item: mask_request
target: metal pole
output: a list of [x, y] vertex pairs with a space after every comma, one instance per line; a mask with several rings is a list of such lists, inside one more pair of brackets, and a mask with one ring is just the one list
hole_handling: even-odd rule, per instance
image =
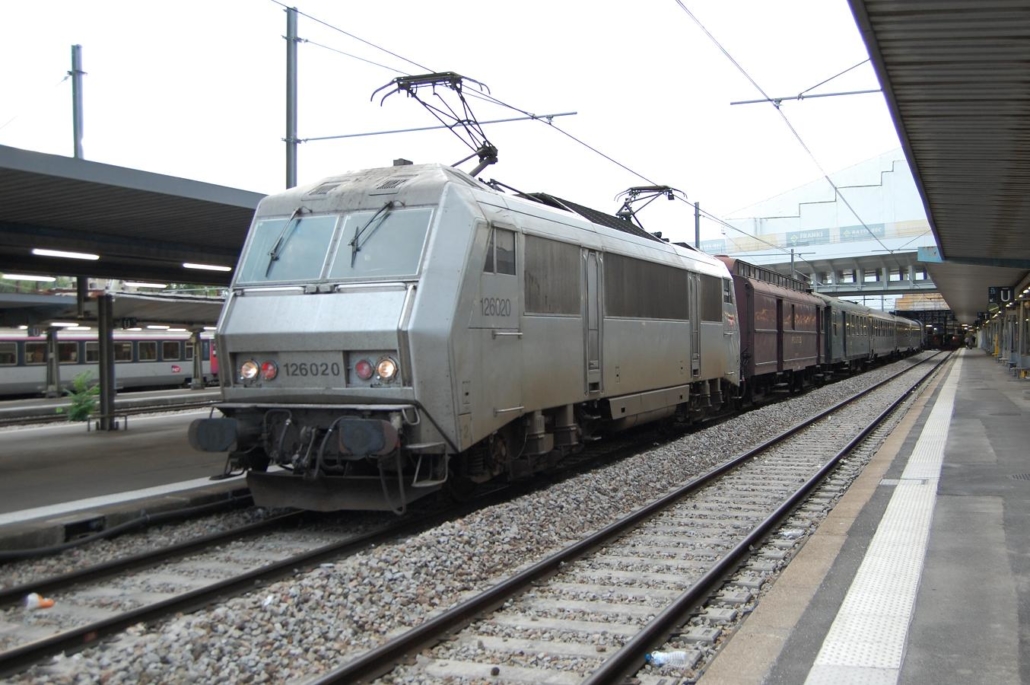
[[72, 45], [72, 68], [69, 74], [72, 78], [74, 158], [83, 159], [82, 139], [83, 135], [82, 79], [83, 73], [81, 59], [81, 45]]
[[47, 372], [45, 397], [52, 398], [60, 397], [61, 393], [60, 368], [59, 348], [57, 334], [60, 329], [56, 327], [51, 327], [46, 330], [47, 353]]
[[203, 369], [203, 356], [202, 352], [203, 348], [201, 337], [201, 333], [202, 329], [193, 329], [189, 343], [193, 350], [192, 379], [190, 385], [190, 390], [200, 390], [204, 389], [205, 385]]
[[694, 205], [695, 233], [695, 248], [700, 249], [700, 221], [699, 202], [695, 202]]
[[790, 253], [791, 259], [790, 263], [791, 265], [791, 277], [796, 279], [795, 262], [795, 249], [791, 247]]
[[88, 298], [89, 287], [88, 286], [88, 277], [84, 276], [78, 276], [76, 280], [77, 292], [77, 317], [80, 321], [85, 318], [85, 305]]
[[100, 352], [99, 368], [100, 382], [100, 417], [98, 429], [110, 431], [118, 428], [114, 415], [115, 405], [115, 366], [113, 338], [113, 297], [109, 294], [105, 294], [98, 298], [98, 333]]
[[297, 149], [298, 145], [297, 130], [297, 8], [287, 8], [287, 28], [286, 111], [286, 188], [294, 188], [297, 184]]

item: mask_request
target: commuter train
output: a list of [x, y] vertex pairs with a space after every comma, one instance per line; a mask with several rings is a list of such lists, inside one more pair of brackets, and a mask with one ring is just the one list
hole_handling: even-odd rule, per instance
[[326, 511], [340, 509], [402, 509], [412, 501], [442, 488], [459, 497], [475, 484], [498, 478], [521, 478], [552, 466], [564, 455], [609, 432], [660, 419], [696, 420], [775, 387], [795, 387], [823, 375], [918, 347], [906, 336], [909, 322], [806, 293], [791, 283], [762, 282], [765, 270], [664, 242], [627, 221], [546, 194], [504, 194], [456, 169], [440, 165], [410, 165], [350, 173], [265, 198], [259, 206], [217, 328], [224, 418], [200, 419], [190, 425], [190, 442], [196, 449], [230, 453], [230, 464], [244, 470], [257, 503]]
[[[190, 343], [190, 333], [173, 331], [123, 330], [114, 332], [115, 377], [117, 389], [174, 387], [187, 385], [192, 381], [194, 348]], [[25, 330], [1, 329], [0, 334], [0, 397], [42, 395], [47, 389], [48, 344], [45, 336], [31, 335]], [[99, 380], [99, 345], [96, 329], [89, 331], [62, 331], [57, 333], [57, 350], [60, 361], [60, 379], [62, 387], [69, 388], [76, 376], [88, 372], [93, 381]], [[201, 333], [204, 384], [217, 382], [218, 365], [212, 333]]]

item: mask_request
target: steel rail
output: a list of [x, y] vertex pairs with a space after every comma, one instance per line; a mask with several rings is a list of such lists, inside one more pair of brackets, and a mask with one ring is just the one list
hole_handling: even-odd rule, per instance
[[952, 355], [947, 355], [928, 372], [864, 428], [773, 512], [668, 607], [599, 667], [582, 685], [599, 685], [618, 682], [623, 678], [637, 672], [644, 664], [647, 651], [665, 642], [676, 629], [688, 620], [692, 611], [718, 588], [728, 574], [734, 571], [767, 534], [779, 526], [837, 466], [839, 462], [852, 452], [902, 404], [913, 390], [927, 380]]
[[[444, 636], [466, 626], [483, 613], [499, 606], [534, 583], [554, 574], [564, 565], [604, 545], [727, 473], [808, 427], [914, 369], [929, 360], [923, 360], [796, 424], [777, 436], [693, 479], [679, 488], [574, 544], [548, 557], [480, 594], [463, 602], [393, 639], [359, 656], [336, 669], [308, 681], [308, 685], [334, 685], [340, 683], [365, 682], [392, 670], [396, 664], [418, 650], [438, 641]], [[742, 544], [737, 547], [747, 551], [747, 545]], [[642, 664], [642, 650], [639, 655]]]
[[90, 581], [95, 581], [128, 571], [151, 567], [171, 558], [182, 557], [231, 540], [243, 539], [300, 518], [304, 512], [288, 513], [239, 527], [194, 538], [169, 546], [106, 562], [85, 568], [0, 590], [0, 608], [17, 602], [30, 592], [47, 594]]
[[145, 606], [4, 651], [0, 653], [0, 678], [19, 671], [47, 657], [64, 651], [81, 649], [138, 623], [158, 620], [177, 613], [196, 610], [225, 597], [243, 594], [256, 588], [258, 584], [276, 580], [291, 574], [299, 567], [310, 567], [328, 559], [339, 559], [361, 552], [368, 548], [402, 536], [413, 535], [457, 517], [468, 514], [478, 503], [426, 517], [407, 520], [339, 542], [329, 544], [203, 587]]

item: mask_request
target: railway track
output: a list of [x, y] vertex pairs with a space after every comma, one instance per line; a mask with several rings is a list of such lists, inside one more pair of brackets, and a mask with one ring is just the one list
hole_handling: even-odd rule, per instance
[[[358, 530], [331, 532], [297, 528], [305, 513], [295, 512], [164, 548], [0, 591], [0, 676], [15, 672], [57, 653], [83, 648], [138, 623], [155, 621], [235, 596], [323, 561], [342, 558], [400, 535], [409, 534], [442, 522], [442, 517], [397, 519], [391, 515], [375, 516]], [[29, 592], [59, 597], [53, 608], [29, 613], [22, 608], [22, 600]]]
[[[487, 496], [457, 511], [428, 515], [415, 512], [406, 521], [393, 519], [379, 531], [331, 541], [319, 538], [320, 532], [290, 530], [280, 540], [264, 534], [258, 542], [222, 544], [210, 557], [182, 556], [193, 552], [166, 550], [166, 555], [179, 559], [169, 566], [154, 566], [164, 561], [140, 560], [135, 563], [150, 570], [132, 580], [116, 565], [97, 573], [97, 578], [61, 579], [55, 584], [39, 582], [0, 595], [0, 618], [8, 623], [0, 629], [0, 675], [20, 671], [31, 664], [43, 663], [47, 656], [88, 646], [137, 624], [155, 624], [158, 620], [251, 591], [263, 584], [330, 560], [334, 562], [375, 546], [441, 525], [444, 521], [458, 520], [470, 510], [518, 497], [529, 487], [519, 486]], [[552, 654], [540, 643], [554, 643], [555, 626], [528, 638], [506, 634], [517, 627], [488, 628], [469, 642], [483, 657], [469, 656], [466, 635], [442, 643], [415, 665], [419, 678], [450, 677], [444, 668], [469, 669], [489, 675], [495, 669], [504, 669], [502, 680], [518, 681], [520, 673], [534, 683], [546, 674], [530, 656], [546, 664], [561, 664], [572, 673], [579, 662], [592, 664], [582, 672], [587, 673], [633, 638], [624, 628], [646, 622], [678, 590], [658, 587], [662, 576], [684, 574], [676, 567], [709, 563], [733, 547], [731, 534], [722, 535], [705, 523], [722, 519], [730, 504], [715, 502], [694, 515], [693, 535], [687, 544], [652, 536], [651, 544], [636, 543], [640, 553], [635, 562], [626, 545], [616, 554], [594, 576], [573, 580], [537, 596], [526, 594], [528, 623], [539, 629], [554, 620], [568, 620], [588, 625], [594, 617], [588, 603], [600, 597], [610, 604], [634, 606], [637, 616], [617, 621], [608, 616], [602, 620], [623, 627], [602, 629], [603, 641], [585, 640], [573, 654]], [[30, 591], [58, 595], [59, 603], [55, 609], [28, 614], [12, 604]], [[729, 529], [738, 532], [748, 525], [749, 507], [735, 506]], [[739, 611], [751, 598], [737, 587], [721, 595]], [[639, 570], [655, 558], [664, 556], [672, 573]], [[401, 649], [408, 654], [441, 639], [428, 633], [421, 640]], [[351, 668], [368, 658], [381, 665], [394, 657], [380, 657], [378, 649], [349, 663]], [[358, 676], [346, 673], [328, 676], [326, 682], [348, 682]], [[716, 632], [701, 625], [692, 635], [712, 639]], [[693, 560], [678, 560], [677, 554], [696, 548], [697, 554]], [[649, 586], [634, 588], [630, 576], [648, 579]], [[761, 581], [745, 578], [738, 584], [746, 590]], [[513, 650], [495, 650], [498, 639], [501, 644], [522, 645]], [[149, 577], [168, 584], [148, 589]], [[412, 633], [438, 625], [435, 618]], [[584, 542], [572, 556], [588, 554]], [[95, 583], [100, 576], [112, 579], [107, 586]], [[509, 662], [496, 656], [504, 652], [510, 655]], [[696, 484], [715, 476], [709, 475], [692, 481]], [[471, 621], [471, 613], [454, 626]], [[548, 614], [544, 609], [573, 617]], [[540, 578], [556, 572], [549, 569]], [[496, 605], [509, 600], [494, 599]], [[738, 477], [745, 484], [750, 478]]]
[[[714, 642], [720, 631], [712, 625], [734, 620], [769, 576], [789, 557], [801, 534], [782, 537], [754, 555], [762, 540], [787, 519], [842, 461], [872, 435], [915, 388], [944, 361], [934, 366], [910, 368], [832, 407], [635, 512], [370, 651], [352, 657], [345, 665], [312, 681], [320, 685], [368, 681], [390, 672], [389, 682], [479, 680], [534, 683], [611, 683], [634, 674], [643, 683], [658, 683], [662, 677], [689, 674], [705, 656], [695, 645]], [[674, 647], [686, 648], [690, 657], [684, 669], [657, 671], [643, 666], [645, 653], [664, 644], [673, 635]], [[808, 506], [810, 512], [827, 509], [825, 493]], [[702, 616], [698, 609], [708, 597], [715, 600]], [[837, 476], [833, 487], [846, 487], [847, 476]], [[732, 583], [724, 585], [729, 574], [736, 572]], [[884, 395], [892, 395], [886, 410]]]

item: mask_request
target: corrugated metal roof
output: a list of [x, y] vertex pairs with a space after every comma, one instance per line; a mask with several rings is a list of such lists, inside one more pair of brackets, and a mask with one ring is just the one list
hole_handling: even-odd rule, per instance
[[[942, 256], [951, 263], [947, 269], [933, 268], [933, 278], [960, 321], [971, 322], [977, 310], [986, 310], [988, 285], [1015, 285], [1030, 270], [1030, 242], [1025, 235], [1030, 226], [1030, 0], [849, 0], [884, 90], [896, 126], [918, 186]], [[961, 263], [978, 266], [963, 272]], [[984, 267], [1006, 267], [996, 271]]]
[[[194, 271], [181, 268], [183, 261], [234, 266], [261, 194], [82, 160], [0, 146], [0, 271], [22, 272], [227, 285], [231, 272]], [[101, 260], [88, 262], [32, 256], [33, 246], [101, 254]]]

